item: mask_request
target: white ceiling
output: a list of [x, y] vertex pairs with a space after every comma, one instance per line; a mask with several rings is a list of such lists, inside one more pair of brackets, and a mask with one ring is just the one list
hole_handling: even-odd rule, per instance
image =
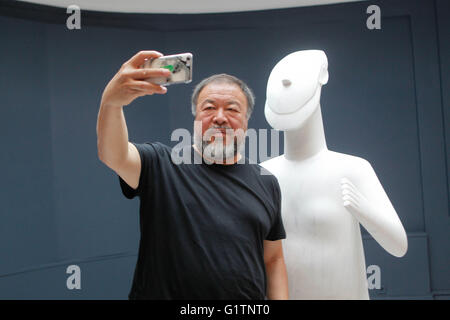
[[357, 1], [362, 0], [246, 0], [152, 0], [19, 0], [26, 2], [34, 3], [66, 8], [70, 5], [74, 4], [79, 6], [81, 10], [88, 10], [112, 12], [141, 13], [206, 13], [227, 12], [246, 11], [271, 9], [306, 6], [310, 6]]

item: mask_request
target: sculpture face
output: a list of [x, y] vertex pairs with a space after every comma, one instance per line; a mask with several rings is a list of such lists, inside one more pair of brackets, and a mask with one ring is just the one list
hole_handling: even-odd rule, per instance
[[265, 115], [267, 120], [272, 127], [279, 130], [293, 130], [301, 127], [316, 109], [320, 101], [320, 94], [321, 86], [326, 83], [328, 79], [327, 60], [325, 52], [317, 50], [309, 50], [305, 51], [300, 51], [290, 54], [277, 63], [270, 75], [268, 81], [266, 95]]

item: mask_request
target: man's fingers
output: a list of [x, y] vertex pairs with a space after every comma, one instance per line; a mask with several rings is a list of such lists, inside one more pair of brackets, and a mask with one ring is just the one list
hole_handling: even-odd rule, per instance
[[141, 80], [144, 79], [155, 77], [166, 77], [170, 76], [171, 72], [167, 69], [161, 68], [144, 68], [142, 69], [134, 69], [126, 73], [129, 76], [133, 79]]
[[148, 81], [133, 81], [129, 84], [129, 88], [130, 88], [137, 91], [146, 92], [144, 93], [149, 94], [156, 93], [163, 94], [167, 92], [167, 88], [166, 88], [162, 86], [147, 82]]
[[157, 58], [163, 56], [163, 54], [157, 51], [152, 50], [150, 51], [141, 51], [134, 55], [131, 59], [126, 62], [136, 68], [138, 68], [144, 63], [146, 59], [155, 58]]

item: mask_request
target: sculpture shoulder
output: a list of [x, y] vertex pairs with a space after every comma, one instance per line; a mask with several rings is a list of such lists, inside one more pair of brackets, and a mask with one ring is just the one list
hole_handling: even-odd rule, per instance
[[371, 165], [366, 159], [356, 156], [327, 150], [327, 151], [313, 158], [303, 161], [288, 161], [283, 155], [275, 157], [261, 163], [259, 165], [277, 177], [293, 176], [297, 177], [307, 175], [321, 175], [328, 176], [345, 177], [357, 181], [377, 177]]
[[371, 168], [371, 165], [369, 161], [361, 157], [356, 156], [348, 154], [341, 153], [333, 151], [328, 151], [328, 156], [340, 162], [342, 162], [358, 166], [359, 167], [365, 167], [370, 166]]
[[363, 158], [357, 156], [330, 151], [328, 156], [332, 159], [330, 159], [340, 167], [341, 171], [344, 175], [348, 175], [348, 178], [360, 179], [361, 178], [375, 175], [374, 169], [369, 161]]
[[271, 168], [274, 168], [281, 164], [284, 160], [284, 157], [281, 155], [262, 162], [259, 165], [270, 171]]

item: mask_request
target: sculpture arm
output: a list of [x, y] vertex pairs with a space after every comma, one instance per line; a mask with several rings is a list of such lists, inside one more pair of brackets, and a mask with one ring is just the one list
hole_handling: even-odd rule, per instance
[[383, 248], [391, 254], [397, 257], [403, 256], [407, 250], [407, 240], [406, 233], [396, 212], [382, 186], [369, 162], [363, 159], [363, 163], [359, 170], [355, 184], [347, 178], [341, 179], [341, 185], [343, 205], [364, 227]]

